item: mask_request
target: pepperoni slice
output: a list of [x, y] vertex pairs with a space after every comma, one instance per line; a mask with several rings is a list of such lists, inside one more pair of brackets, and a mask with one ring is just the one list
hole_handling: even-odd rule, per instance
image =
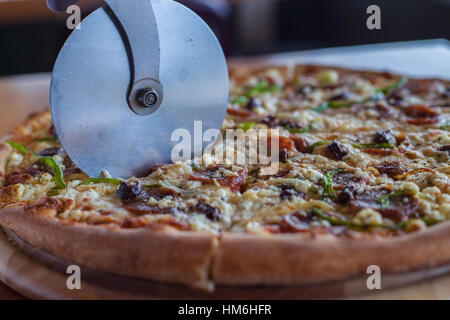
[[341, 193], [345, 193], [345, 197], [338, 196], [338, 199], [345, 198], [345, 202], [350, 204], [350, 211], [355, 214], [360, 210], [369, 208], [379, 212], [383, 217], [391, 219], [396, 222], [404, 221], [412, 217], [418, 217], [418, 207], [419, 205], [417, 196], [405, 194], [391, 197], [389, 203], [384, 206], [377, 200], [389, 193], [389, 190], [380, 188], [370, 189], [350, 189], [346, 188]]
[[290, 138], [294, 143], [294, 145], [298, 152], [305, 153], [305, 154], [310, 152], [311, 148], [311, 146], [306, 139], [300, 136], [296, 136], [295, 134], [292, 134], [291, 133]]
[[434, 124], [440, 121], [440, 113], [434, 110], [429, 107], [422, 105], [413, 105], [405, 108], [404, 112], [408, 117], [407, 122], [411, 124], [420, 125]]
[[374, 166], [375, 169], [381, 174], [386, 174], [388, 177], [393, 178], [405, 172], [406, 168], [404, 164], [398, 161], [393, 161], [391, 162], [385, 162], [381, 164]]
[[280, 232], [285, 233], [302, 232], [310, 230], [311, 215], [309, 215], [303, 211], [295, 211], [295, 212], [285, 215], [279, 227], [280, 228]]
[[13, 185], [18, 184], [23, 184], [29, 181], [32, 177], [30, 174], [26, 173], [22, 173], [15, 171], [14, 171], [6, 175], [6, 182], [5, 186]]
[[236, 116], [243, 118], [247, 118], [254, 115], [255, 114], [251, 112], [246, 110], [231, 108], [227, 108], [227, 113], [231, 115]]
[[[293, 151], [295, 149], [295, 145], [294, 141], [289, 138], [283, 136], [279, 136], [274, 138], [279, 140], [278, 141], [279, 150], [281, 150], [285, 149], [289, 151]], [[269, 136], [267, 138], [267, 147], [269, 151], [271, 150], [272, 138], [273, 137]]]
[[199, 172], [193, 173], [188, 179], [192, 181], [200, 181], [204, 184], [214, 184], [216, 180], [221, 186], [228, 187], [231, 191], [235, 192], [239, 191], [242, 185], [243, 185], [248, 174], [248, 169], [242, 166], [236, 175], [230, 176], [225, 177], [217, 173], [220, 167], [221, 166], [215, 165], [217, 166], [211, 166]]
[[360, 177], [354, 176], [356, 175], [352, 172], [346, 171], [340, 171], [342, 172], [338, 172], [333, 175], [333, 188], [336, 190], [340, 190], [348, 186], [363, 183], [365, 183], [367, 179], [364, 179]]

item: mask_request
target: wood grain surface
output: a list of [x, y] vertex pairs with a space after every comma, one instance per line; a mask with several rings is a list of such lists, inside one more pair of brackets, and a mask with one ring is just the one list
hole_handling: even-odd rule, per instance
[[[0, 280], [14, 290], [8, 289], [4, 284], [0, 284], [0, 299], [19, 299], [25, 297], [37, 299], [41, 298], [60, 299], [91, 299], [108, 298], [117, 299], [126, 298], [130, 299], [149, 298], [169, 298], [173, 297], [184, 298], [206, 297], [201, 295], [192, 294], [184, 289], [155, 285], [153, 291], [145, 295], [135, 292], [131, 286], [125, 290], [112, 289], [95, 283], [83, 282], [81, 290], [68, 290], [66, 285], [67, 275], [53, 270], [26, 255], [10, 242], [6, 240], [5, 234], [0, 233]], [[30, 113], [48, 108], [49, 73], [31, 75], [0, 78], [0, 136], [8, 132]], [[364, 284], [359, 282], [342, 283], [338, 286], [336, 298], [379, 299], [450, 299], [450, 275], [445, 275], [410, 285], [403, 286], [393, 289], [385, 289], [372, 291], [366, 290], [357, 295], [352, 294], [354, 285], [360, 287]], [[311, 291], [298, 292], [291, 297], [316, 298], [320, 297], [324, 289], [317, 287]], [[286, 294], [283, 288], [262, 292], [264, 298], [286, 298]], [[245, 298], [245, 294], [235, 288], [225, 290], [226, 297]]]

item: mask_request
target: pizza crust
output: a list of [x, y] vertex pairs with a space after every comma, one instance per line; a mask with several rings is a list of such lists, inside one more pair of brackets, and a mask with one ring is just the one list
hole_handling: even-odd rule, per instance
[[210, 233], [180, 231], [164, 226], [133, 229], [122, 229], [115, 226], [94, 226], [70, 222], [63, 222], [51, 216], [54, 212], [31, 213], [23, 207], [11, 207], [0, 212], [0, 225], [16, 234], [26, 242], [42, 250], [72, 263], [98, 271], [171, 283], [179, 283], [200, 289], [210, 291], [214, 289], [214, 285], [250, 286], [255, 285], [295, 285], [352, 278], [366, 273], [368, 265], [378, 265], [384, 274], [436, 267], [450, 262], [450, 222], [445, 222], [423, 231], [397, 237], [383, 238], [340, 238], [330, 235], [318, 235], [313, 237], [305, 234], [258, 235], [225, 233], [220, 237]]
[[7, 208], [0, 213], [0, 225], [12, 231], [25, 241], [32, 245], [53, 255], [75, 264], [99, 271], [172, 283], [180, 283], [207, 290], [212, 289], [212, 283], [209, 277], [209, 266], [218, 246], [218, 241], [215, 235], [208, 233], [179, 231], [172, 228], [163, 226], [150, 228], [124, 229], [111, 226], [93, 226], [69, 222], [63, 222], [51, 216], [54, 212], [31, 212], [22, 207]]
[[222, 236], [211, 276], [216, 284], [239, 285], [270, 284], [302, 284], [350, 278], [365, 274], [369, 265], [376, 265], [380, 267], [382, 273], [392, 273], [439, 266], [450, 262], [450, 222], [445, 222], [421, 232], [417, 232], [397, 237], [383, 238], [338, 238], [331, 235], [323, 235], [314, 237], [304, 234], [284, 234], [273, 236], [264, 236], [226, 233]]

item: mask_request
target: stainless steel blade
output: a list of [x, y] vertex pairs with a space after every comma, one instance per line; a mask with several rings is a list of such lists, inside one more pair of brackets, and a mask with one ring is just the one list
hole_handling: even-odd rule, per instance
[[127, 93], [133, 80], [126, 46], [116, 24], [102, 7], [86, 18], [81, 24], [81, 29], [73, 32], [61, 50], [54, 68], [50, 93], [52, 117], [58, 137], [69, 156], [81, 169], [91, 176], [99, 176], [104, 169], [114, 177], [141, 176], [154, 166], [171, 162], [171, 151], [174, 144], [171, 140], [172, 132], [179, 128], [186, 128], [194, 138], [194, 121], [201, 120], [203, 131], [220, 128], [225, 116], [228, 97], [228, 73], [223, 52], [216, 38], [204, 22], [190, 10], [171, 0], [152, 0], [152, 4], [159, 35], [160, 51], [159, 79], [164, 88], [164, 99], [157, 111], [149, 115], [139, 115], [131, 110], [127, 102]]
[[[163, 87], [159, 81], [160, 53], [160, 45], [158, 29], [151, 2], [150, 0], [133, 0], [129, 1], [119, 0], [106, 0], [107, 5], [111, 9], [110, 16], [114, 21], [116, 18], [116, 25], [122, 33], [122, 38], [128, 48], [128, 55], [130, 60], [131, 76], [131, 82], [127, 98], [130, 108], [135, 112], [142, 115], [150, 114], [156, 111], [160, 106], [163, 100], [164, 92]], [[143, 101], [139, 101], [140, 92], [144, 96], [149, 89], [153, 95], [153, 100], [151, 104], [145, 105]]]

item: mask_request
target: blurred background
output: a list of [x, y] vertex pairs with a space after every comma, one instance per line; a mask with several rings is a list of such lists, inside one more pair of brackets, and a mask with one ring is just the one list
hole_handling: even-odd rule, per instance
[[[221, 42], [227, 56], [255, 55], [318, 48], [399, 41], [442, 38], [450, 39], [450, 0], [179, 0], [198, 13], [212, 28]], [[67, 13], [57, 14], [49, 11], [44, 0], [0, 0], [0, 76], [5, 75], [51, 71], [59, 49], [70, 32], [66, 27]], [[366, 26], [367, 6], [377, 4], [381, 9], [381, 30], [368, 30]], [[103, 0], [83, 0], [79, 3], [84, 17], [103, 4]]]

